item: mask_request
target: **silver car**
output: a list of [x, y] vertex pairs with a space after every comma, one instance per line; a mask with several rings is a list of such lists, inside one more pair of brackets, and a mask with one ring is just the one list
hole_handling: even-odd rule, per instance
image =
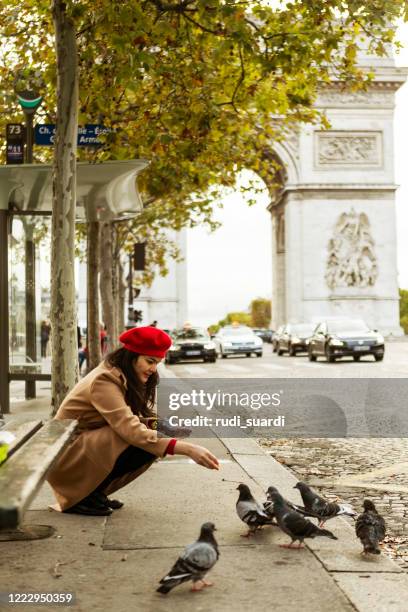
[[263, 341], [255, 334], [251, 328], [241, 325], [243, 326], [226, 326], [220, 329], [214, 338], [215, 343], [217, 348], [217, 352], [220, 357], [225, 358], [229, 355], [245, 354], [248, 358], [254, 353], [257, 357], [261, 357], [263, 353]]

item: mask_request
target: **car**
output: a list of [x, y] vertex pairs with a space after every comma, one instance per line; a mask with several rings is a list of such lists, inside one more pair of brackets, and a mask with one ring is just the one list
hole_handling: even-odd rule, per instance
[[327, 319], [320, 322], [317, 326], [309, 342], [308, 355], [310, 361], [316, 361], [318, 356], [325, 356], [328, 362], [332, 363], [337, 359], [345, 356], [349, 356], [353, 357], [354, 361], [359, 361], [362, 356], [368, 355], [372, 355], [376, 361], [382, 361], [384, 357], [384, 337], [375, 330], [371, 330], [363, 320], [359, 319], [335, 319], [331, 320]]
[[273, 352], [277, 352], [277, 348], [278, 346], [279, 340], [284, 330], [285, 326], [284, 325], [280, 325], [282, 326], [279, 326], [276, 332], [274, 332], [272, 339], [272, 344]]
[[255, 334], [259, 337], [265, 342], [270, 343], [272, 343], [273, 331], [273, 330], [266, 328], [252, 328]]
[[243, 325], [236, 326], [232, 325], [230, 326], [226, 326], [220, 329], [214, 338], [217, 349], [217, 353], [220, 357], [225, 358], [229, 355], [245, 354], [249, 358], [253, 352], [259, 357], [261, 357], [263, 353], [263, 341], [255, 334], [251, 328]]
[[294, 356], [300, 352], [308, 352], [308, 348], [309, 340], [312, 335], [315, 328], [315, 325], [311, 323], [301, 323], [297, 324], [287, 324], [284, 328], [277, 343], [277, 353], [280, 357], [284, 352], [288, 352], [290, 356]]
[[172, 344], [166, 355], [165, 362], [168, 364], [173, 364], [182, 360], [201, 359], [205, 362], [214, 363], [217, 358], [215, 343], [211, 340], [207, 331], [203, 328], [190, 326], [179, 329], [173, 330], [171, 334]]

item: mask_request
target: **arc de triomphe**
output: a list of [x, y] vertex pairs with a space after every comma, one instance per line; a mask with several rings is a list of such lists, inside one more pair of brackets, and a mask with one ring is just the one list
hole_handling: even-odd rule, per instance
[[310, 321], [320, 317], [347, 316], [365, 319], [369, 325], [387, 334], [400, 335], [396, 253], [395, 185], [393, 161], [393, 115], [395, 91], [406, 81], [407, 69], [396, 67], [393, 58], [362, 58], [360, 63], [375, 70], [375, 78], [366, 91], [349, 92], [335, 82], [320, 92], [316, 106], [325, 110], [331, 126], [327, 131], [315, 126], [303, 126], [282, 144], [274, 147], [284, 169], [285, 181], [268, 208], [272, 216], [273, 282], [272, 296], [273, 312], [272, 328], [287, 322]]

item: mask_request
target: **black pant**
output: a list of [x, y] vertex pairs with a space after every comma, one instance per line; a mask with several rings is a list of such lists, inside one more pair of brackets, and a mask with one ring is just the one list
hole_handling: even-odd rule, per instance
[[128, 446], [118, 457], [112, 470], [105, 479], [94, 491], [102, 491], [115, 479], [123, 476], [127, 473], [132, 472], [141, 468], [145, 465], [153, 461], [158, 457], [144, 450], [134, 446]]

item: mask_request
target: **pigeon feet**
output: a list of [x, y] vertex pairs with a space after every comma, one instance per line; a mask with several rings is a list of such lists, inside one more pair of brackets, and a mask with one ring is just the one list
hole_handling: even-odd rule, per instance
[[294, 543], [289, 543], [291, 544], [280, 544], [279, 546], [283, 548], [291, 549], [295, 549], [297, 550], [302, 549], [305, 547], [300, 543], [296, 546], [292, 544]]
[[213, 586], [213, 583], [209, 581], [205, 580], [200, 580], [198, 581], [193, 583], [193, 585], [191, 589], [192, 592], [198, 592], [202, 590], [204, 588]]

